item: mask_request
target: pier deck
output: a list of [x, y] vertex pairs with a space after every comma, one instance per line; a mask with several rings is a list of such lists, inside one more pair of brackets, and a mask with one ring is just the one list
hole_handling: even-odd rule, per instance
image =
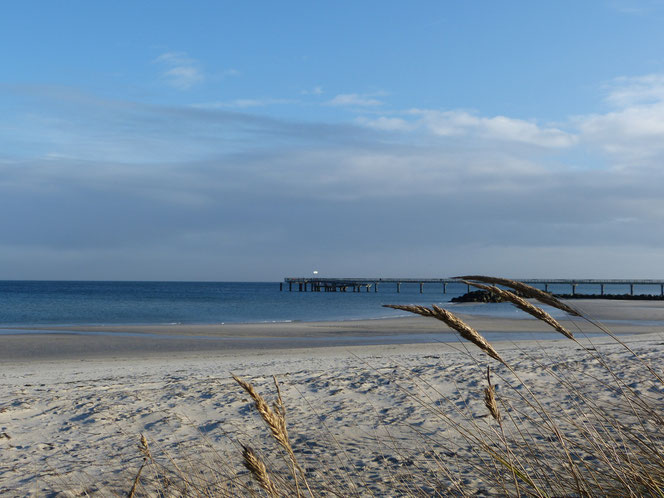
[[[400, 292], [402, 284], [419, 284], [419, 292], [423, 293], [424, 284], [437, 284], [442, 286], [442, 293], [446, 293], [448, 284], [462, 284], [459, 280], [451, 278], [355, 278], [299, 277], [286, 277], [280, 285], [280, 290], [284, 291], [284, 284], [288, 285], [288, 290], [292, 292], [294, 287], [300, 292], [360, 292], [364, 289], [367, 293], [373, 288], [374, 292], [378, 292], [379, 284], [396, 284], [396, 292]], [[650, 279], [514, 279], [519, 281], [548, 291], [550, 285], [570, 285], [571, 294], [576, 294], [577, 285], [596, 285], [603, 296], [606, 285], [624, 285], [625, 289], [629, 288], [630, 295], [634, 295], [635, 286], [660, 286], [660, 295], [664, 296], [664, 280]]]

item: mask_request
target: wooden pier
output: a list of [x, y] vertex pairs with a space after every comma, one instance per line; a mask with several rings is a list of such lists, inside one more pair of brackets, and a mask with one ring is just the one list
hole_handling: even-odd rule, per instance
[[[280, 290], [284, 291], [284, 283], [291, 293], [294, 289], [300, 292], [372, 292], [378, 292], [380, 285], [392, 284], [396, 286], [396, 292], [400, 293], [402, 284], [414, 284], [419, 285], [419, 292], [423, 293], [425, 284], [430, 287], [434, 283], [443, 293], [447, 293], [447, 286], [451, 284], [464, 285], [461, 281], [451, 278], [351, 278], [301, 277], [287, 277], [280, 284]], [[660, 286], [660, 295], [664, 296], [664, 280], [640, 279], [514, 279], [519, 281], [542, 289], [548, 292], [551, 285], [564, 285], [569, 286], [571, 294], [576, 294], [577, 285], [595, 285], [603, 296], [605, 292], [605, 285], [616, 285], [625, 286], [625, 290], [629, 289], [629, 294], [634, 295], [635, 286]]]

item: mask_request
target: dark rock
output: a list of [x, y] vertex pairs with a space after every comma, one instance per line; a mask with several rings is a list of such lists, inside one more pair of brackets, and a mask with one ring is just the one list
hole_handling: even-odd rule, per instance
[[[451, 299], [450, 302], [461, 303], [466, 303], [470, 302], [475, 303], [496, 303], [507, 302], [499, 296], [488, 291], [482, 290], [478, 290], [476, 291], [472, 291], [460, 296]], [[512, 291], [515, 295], [522, 297], [519, 292]]]

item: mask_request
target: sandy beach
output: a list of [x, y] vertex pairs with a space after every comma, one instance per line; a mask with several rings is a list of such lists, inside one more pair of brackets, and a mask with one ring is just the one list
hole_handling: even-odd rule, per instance
[[[1, 336], [0, 405], [0, 495], [14, 496], [126, 495], [143, 460], [136, 444], [144, 433], [155, 453], [166, 461], [172, 457], [180, 466], [198, 468], [200, 457], [243, 473], [240, 444], [250, 444], [269, 456], [273, 445], [247, 396], [231, 378], [231, 372], [249, 380], [270, 399], [274, 397], [273, 374], [282, 385], [292, 443], [313, 479], [342, 482], [344, 477], [324, 470], [350, 465], [359, 494], [400, 495], [410, 467], [423, 458], [430, 464], [437, 460], [421, 451], [444, 452], [442, 441], [454, 440], [454, 434], [420, 402], [422, 397], [437, 404], [439, 399], [456, 399], [464, 408], [450, 411], [452, 417], [470, 416], [488, 424], [481, 393], [486, 364], [496, 365], [475, 347], [459, 340], [441, 322], [419, 317], [351, 322], [179, 326], [67, 327], [68, 333]], [[507, 362], [517, 364], [520, 374], [544, 394], [555, 389], [556, 379], [538, 372], [540, 363], [582, 365], [585, 373], [601, 375], [601, 368], [575, 343], [565, 339], [529, 340], [526, 333], [540, 333], [549, 329], [537, 320], [463, 316], [484, 335], [513, 332], [515, 339], [498, 341], [494, 345]], [[661, 372], [664, 333], [656, 322], [664, 319], [662, 303], [600, 301], [572, 302], [595, 319], [611, 322], [610, 328]], [[643, 368], [608, 338], [580, 339], [619, 364], [623, 382], [641, 383]], [[472, 467], [454, 477], [479, 494], [492, 494]], [[596, 330], [588, 323], [576, 319], [562, 322], [579, 337]], [[588, 382], [580, 388], [611, 403], [612, 393]], [[663, 389], [652, 382], [635, 387], [650, 392], [658, 404], [662, 402]], [[93, 332], [101, 335], [79, 335], [75, 332]]]

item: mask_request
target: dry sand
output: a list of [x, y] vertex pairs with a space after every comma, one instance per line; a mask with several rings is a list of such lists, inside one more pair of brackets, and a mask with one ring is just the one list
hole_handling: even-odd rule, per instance
[[[245, 395], [230, 379], [231, 372], [251, 380], [263, 392], [272, 395], [271, 375], [277, 375], [282, 383], [294, 447], [305, 462], [316, 462], [311, 468], [313, 479], [325, 480], [324, 468], [339, 468], [339, 459], [352, 468], [361, 485], [377, 494], [395, 494], [403, 479], [398, 475], [425, 455], [422, 438], [444, 441], [449, 430], [412, 396], [413, 391], [434, 401], [448, 396], [459, 400], [472, 418], [487, 415], [480, 396], [487, 358], [468, 345], [457, 341], [447, 343], [334, 345], [338, 337], [347, 337], [350, 344], [359, 337], [385, 341], [385, 337], [448, 333], [440, 322], [416, 317], [412, 318], [339, 323], [202, 326], [84, 328], [100, 332], [119, 331], [136, 335], [122, 337], [62, 335], [2, 336], [0, 383], [0, 495], [13, 496], [74, 495], [82, 493], [105, 496], [127, 494], [142, 459], [137, 447], [139, 434], [146, 434], [157, 454], [169, 453], [186, 466], [214, 449], [217, 458], [241, 469], [237, 442], [250, 443], [269, 454], [272, 444]], [[599, 319], [631, 321], [610, 326], [661, 371], [663, 328], [648, 322], [664, 319], [664, 309], [660, 303], [598, 301], [572, 303]], [[538, 374], [537, 362], [583, 363], [586, 357], [576, 344], [566, 340], [526, 341], [520, 334], [517, 341], [496, 342], [497, 349], [544, 393], [555, 390], [552, 379]], [[482, 332], [547, 330], [538, 321], [474, 317], [466, 319]], [[625, 381], [642, 378], [642, 366], [623, 361], [621, 349], [613, 345], [599, 346], [606, 339], [592, 338], [596, 346], [622, 366]], [[470, 471], [458, 475], [466, 487], [482, 492], [482, 481]], [[583, 388], [611, 401], [611, 394], [589, 384]], [[567, 323], [572, 330], [590, 330], [589, 325], [576, 321]], [[155, 339], [150, 333], [171, 334], [176, 337]], [[642, 388], [653, 389], [660, 400], [663, 392], [650, 384]], [[597, 364], [582, 365], [592, 375]]]

